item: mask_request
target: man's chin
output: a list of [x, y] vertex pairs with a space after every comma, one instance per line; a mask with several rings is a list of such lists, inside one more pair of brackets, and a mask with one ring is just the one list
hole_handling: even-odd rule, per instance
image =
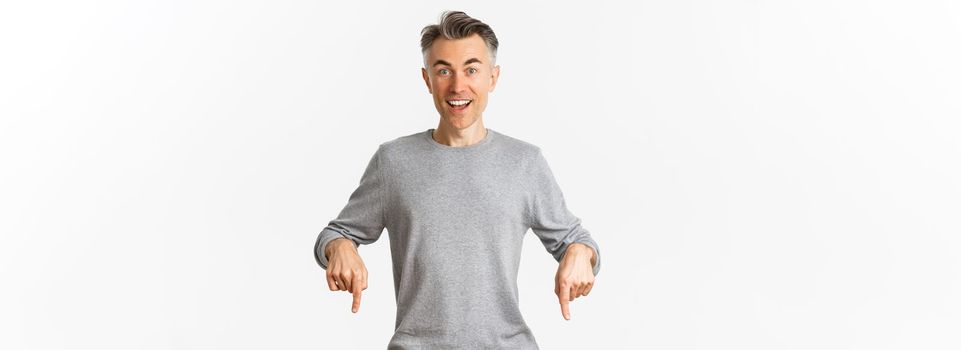
[[447, 124], [456, 129], [464, 129], [471, 126], [476, 122], [476, 118], [466, 115], [449, 115], [445, 117]]

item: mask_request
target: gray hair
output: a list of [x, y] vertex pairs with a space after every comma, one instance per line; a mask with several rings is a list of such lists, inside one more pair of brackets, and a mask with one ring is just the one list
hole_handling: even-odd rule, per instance
[[425, 62], [425, 67], [427, 66], [426, 57], [428, 51], [436, 38], [442, 35], [445, 39], [452, 40], [464, 38], [477, 34], [485, 41], [491, 56], [491, 67], [496, 60], [496, 56], [498, 45], [498, 41], [492, 29], [486, 24], [469, 16], [465, 13], [460, 11], [444, 11], [440, 17], [439, 23], [426, 26], [421, 30], [421, 47]]

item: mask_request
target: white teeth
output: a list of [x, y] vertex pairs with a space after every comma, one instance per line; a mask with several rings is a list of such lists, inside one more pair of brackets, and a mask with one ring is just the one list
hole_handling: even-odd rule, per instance
[[456, 106], [464, 105], [472, 101], [470, 100], [449, 100], [451, 101], [446, 101], [450, 104]]

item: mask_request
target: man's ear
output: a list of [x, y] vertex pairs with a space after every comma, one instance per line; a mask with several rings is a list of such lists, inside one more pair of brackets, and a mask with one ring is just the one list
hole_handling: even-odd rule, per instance
[[422, 76], [424, 80], [429, 92], [431, 92], [431, 89], [430, 82], [427, 70], [425, 68], [421, 68], [422, 72]]
[[493, 68], [492, 73], [492, 79], [490, 91], [491, 92], [493, 91], [496, 85], [497, 81], [499, 77], [500, 70], [500, 66], [498, 65]]

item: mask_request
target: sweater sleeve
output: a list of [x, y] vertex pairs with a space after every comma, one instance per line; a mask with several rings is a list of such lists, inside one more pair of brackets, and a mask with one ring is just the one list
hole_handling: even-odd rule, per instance
[[335, 239], [344, 237], [350, 239], [357, 248], [362, 244], [370, 244], [375, 242], [381, 235], [385, 227], [385, 188], [386, 184], [382, 167], [382, 155], [383, 145], [381, 145], [371, 158], [361, 178], [358, 186], [351, 194], [346, 204], [337, 217], [321, 230], [315, 243], [314, 250], [315, 259], [320, 266], [326, 270], [329, 262], [325, 254], [327, 244]]
[[535, 158], [530, 166], [531, 172], [531, 199], [529, 207], [529, 219], [530, 227], [543, 244], [548, 252], [560, 263], [569, 245], [573, 243], [582, 243], [592, 248], [595, 254], [595, 263], [592, 270], [595, 276], [599, 273], [601, 261], [600, 249], [588, 230], [581, 225], [581, 220], [568, 210], [561, 190], [549, 166], [540, 149], [538, 148]]

